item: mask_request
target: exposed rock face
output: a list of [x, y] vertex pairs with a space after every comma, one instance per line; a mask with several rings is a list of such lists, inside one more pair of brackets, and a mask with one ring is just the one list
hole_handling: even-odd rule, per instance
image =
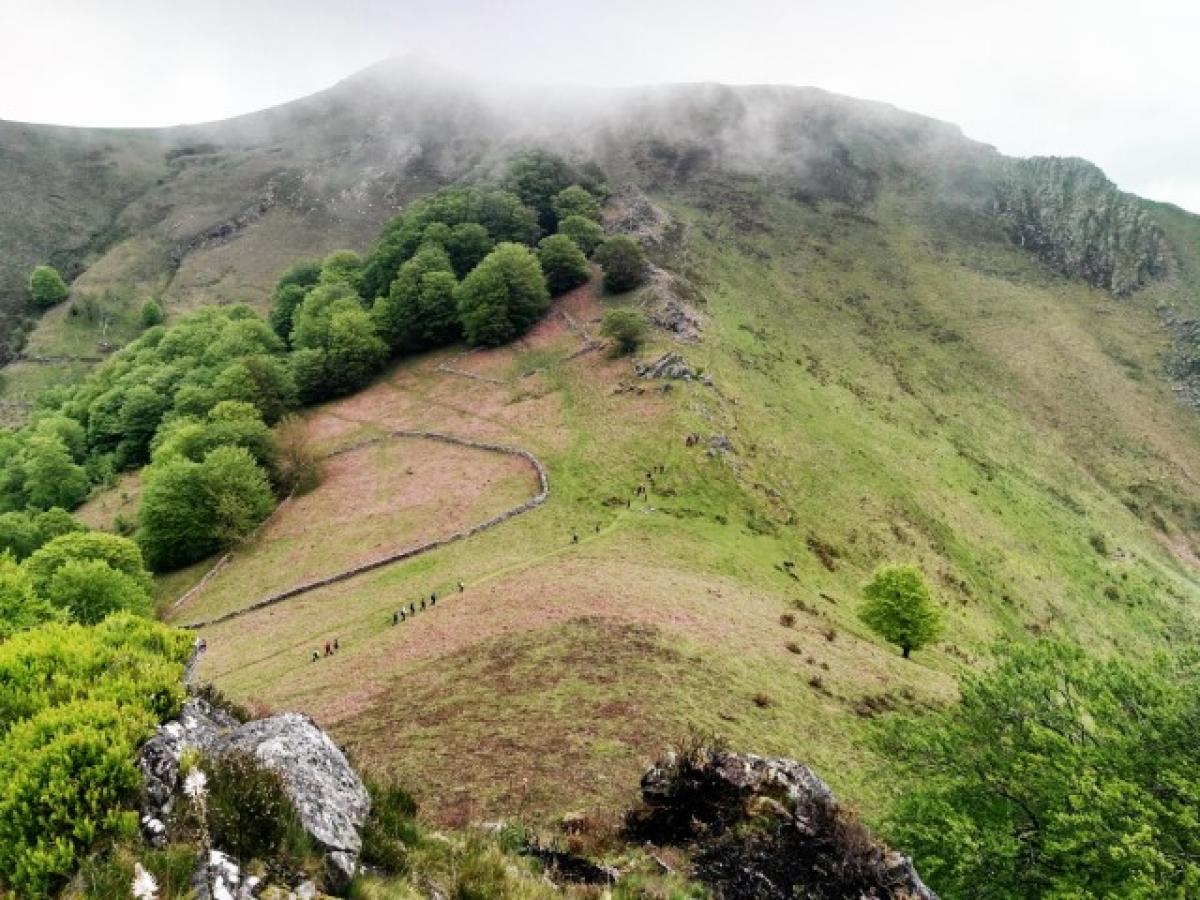
[[360, 830], [370, 810], [370, 799], [363, 783], [334, 742], [307, 717], [290, 712], [241, 724], [228, 714], [196, 696], [188, 699], [178, 719], [164, 725], [140, 750], [139, 767], [143, 776], [142, 828], [149, 842], [160, 847], [166, 840], [165, 824], [179, 780], [179, 760], [185, 748], [194, 747], [212, 755], [235, 750], [252, 754], [263, 767], [278, 772], [305, 830], [324, 849], [328, 884], [334, 890], [344, 889], [354, 874], [361, 846]]
[[686, 297], [694, 296], [698, 293], [688, 281], [652, 265], [645, 292], [648, 302], [647, 317], [652, 324], [668, 333], [676, 340], [683, 343], [696, 343], [701, 339], [702, 325], [700, 315]]
[[1135, 196], [1121, 192], [1097, 167], [1081, 159], [1038, 157], [1007, 162], [1007, 173], [998, 186], [993, 208], [1013, 241], [1035, 253], [1064, 274], [1078, 277], [1117, 296], [1128, 295], [1153, 278], [1165, 274], [1167, 265], [1167, 240]]
[[[924, 885], [909, 859], [874, 840], [862, 824], [840, 809], [829, 787], [807, 767], [793, 760], [696, 748], [681, 757], [670, 755], [645, 772], [641, 784], [644, 806], [630, 815], [629, 828], [633, 836], [659, 843], [686, 844], [694, 848], [697, 873], [721, 899], [788, 900], [795, 898], [872, 898], [898, 900], [936, 900], [936, 895]], [[737, 827], [750, 822], [754, 827]]]
[[670, 351], [655, 359], [644, 362], [635, 363], [634, 367], [637, 375], [642, 378], [657, 379], [694, 380], [698, 378], [697, 373], [680, 354]]
[[650, 201], [642, 191], [635, 187], [630, 186], [621, 189], [610, 198], [603, 211], [603, 225], [608, 234], [629, 234], [647, 247], [659, 246], [665, 239], [672, 222], [668, 214]]
[[370, 810], [369, 796], [361, 780], [331, 738], [308, 717], [295, 713], [285, 713], [243, 724], [230, 733], [223, 744], [224, 748], [252, 753], [265, 768], [278, 772], [307, 832], [325, 851], [328, 880], [335, 889], [345, 887], [353, 876], [361, 846], [360, 830]]

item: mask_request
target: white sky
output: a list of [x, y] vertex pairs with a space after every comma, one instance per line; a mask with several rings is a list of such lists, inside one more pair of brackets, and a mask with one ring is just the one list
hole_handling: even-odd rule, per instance
[[223, 118], [304, 96], [386, 56], [418, 53], [444, 66], [498, 80], [532, 83], [632, 84], [698, 80], [809, 85], [882, 101], [960, 124], [968, 135], [1014, 155], [1053, 154], [1089, 157], [1125, 189], [1200, 211], [1200, 0], [986, 0], [789, 0], [536, 0], [441, 0], [0, 0], [0, 118], [79, 125], [163, 125]]

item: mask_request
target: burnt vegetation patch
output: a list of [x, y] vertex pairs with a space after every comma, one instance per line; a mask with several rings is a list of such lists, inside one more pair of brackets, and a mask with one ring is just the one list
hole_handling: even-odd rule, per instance
[[679, 753], [669, 755], [642, 778], [643, 804], [629, 813], [625, 828], [631, 840], [682, 847], [691, 857], [695, 876], [709, 887], [716, 897], [758, 900], [823, 900], [827, 898], [933, 898], [906, 858], [877, 841], [856, 815], [838, 803], [826, 785], [807, 768], [793, 761], [732, 753], [694, 735]]

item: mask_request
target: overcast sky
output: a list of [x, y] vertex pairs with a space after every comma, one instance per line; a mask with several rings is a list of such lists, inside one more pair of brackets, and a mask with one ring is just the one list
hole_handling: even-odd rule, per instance
[[1200, 0], [1007, 0], [894, 0], [602, 0], [593, 3], [568, 0], [440, 0], [0, 0], [0, 118], [79, 125], [163, 125], [223, 118], [306, 95], [386, 56], [418, 53], [446, 67], [480, 74], [492, 81], [636, 84], [679, 81], [813, 85], [849, 95], [880, 100], [960, 124], [967, 134], [1011, 154], [1079, 155], [1098, 163], [1123, 188], [1200, 211]]

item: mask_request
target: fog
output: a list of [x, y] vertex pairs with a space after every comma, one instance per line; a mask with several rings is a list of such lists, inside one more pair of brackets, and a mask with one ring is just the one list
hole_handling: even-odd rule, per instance
[[888, 103], [959, 124], [968, 135], [1014, 155], [1057, 154], [1091, 158], [1125, 189], [1200, 211], [1200, 70], [1192, 61], [1200, 26], [1200, 4], [1147, 0], [1138, 4], [1041, 0], [986, 3], [849, 0], [839, 3], [681, 0], [582, 2], [446, 2], [362, 0], [213, 0], [189, 5], [146, 0], [40, 0], [0, 0], [0, 32], [7, 37], [0, 59], [0, 118], [74, 125], [139, 126], [205, 121], [252, 111], [312, 93], [386, 56], [413, 56], [493, 84], [631, 85], [697, 81], [807, 85]]

